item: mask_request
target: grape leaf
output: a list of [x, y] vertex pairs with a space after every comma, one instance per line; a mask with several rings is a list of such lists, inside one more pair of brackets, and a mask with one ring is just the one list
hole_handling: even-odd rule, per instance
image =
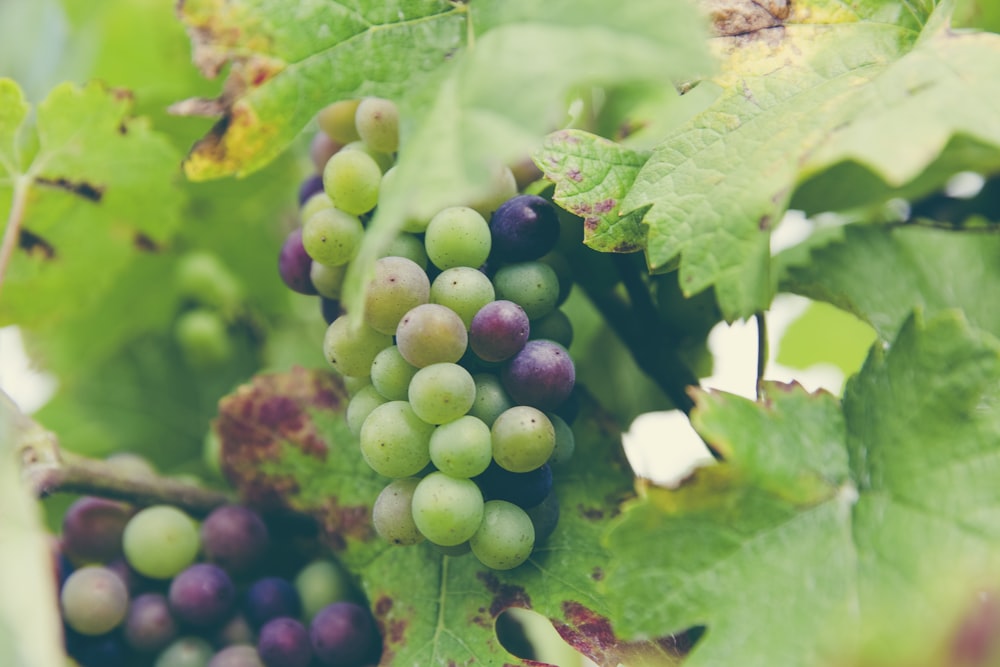
[[675, 656], [682, 647], [681, 640], [665, 636], [652, 641], [622, 642], [607, 617], [608, 604], [597, 590], [609, 560], [598, 540], [624, 497], [632, 495], [631, 475], [618, 444], [619, 432], [597, 408], [587, 403], [576, 428], [577, 448], [574, 460], [555, 472], [561, 511], [560, 525], [546, 543], [538, 546], [528, 563], [505, 573], [482, 568], [472, 556], [444, 556], [427, 543], [407, 548], [392, 547], [375, 536], [369, 519], [372, 502], [387, 482], [367, 468], [344, 421], [346, 394], [338, 378], [327, 373], [300, 369], [288, 373], [259, 376], [222, 401], [215, 429], [221, 439], [225, 472], [242, 494], [254, 505], [287, 507], [316, 515], [334, 552], [360, 579], [382, 631], [385, 648], [381, 664], [449, 665], [454, 664], [523, 664], [499, 645], [494, 628], [495, 618], [508, 606], [531, 608], [552, 619], [557, 629], [570, 643], [602, 664], [634, 663], [641, 658]]
[[0, 209], [9, 211], [6, 231], [16, 246], [4, 280], [0, 323], [16, 322], [29, 327], [50, 326], [93, 305], [135, 255], [157, 251], [179, 223], [180, 201], [171, 181], [179, 158], [164, 138], [151, 131], [146, 121], [129, 117], [130, 94], [90, 84], [82, 88], [67, 84], [58, 86], [38, 105], [34, 125], [27, 124], [29, 108], [16, 82], [0, 78]]
[[[727, 462], [700, 469], [676, 491], [653, 487], [627, 508], [607, 539], [614, 564], [605, 580], [608, 592], [629, 591], [615, 598], [622, 627], [633, 633], [658, 633], [705, 625], [706, 635], [687, 658], [690, 665], [830, 664], [829, 659], [852, 652], [867, 627], [894, 634], [923, 650], [931, 647], [914, 639], [914, 627], [942, 627], [939, 602], [952, 586], [967, 594], [965, 576], [997, 576], [1000, 535], [1000, 489], [995, 482], [1000, 463], [1000, 340], [971, 326], [954, 310], [927, 320], [911, 316], [888, 351], [876, 344], [860, 373], [847, 385], [842, 406], [828, 393], [808, 394], [797, 386], [766, 384], [761, 403], [726, 394], [699, 392], [693, 422], [701, 435], [724, 455]], [[907, 610], [890, 624], [880, 614], [889, 610]], [[955, 577], [945, 586], [938, 585], [943, 570]]]
[[1000, 235], [983, 231], [950, 231], [916, 226], [890, 227], [848, 226], [842, 239], [813, 250], [808, 263], [790, 268], [782, 289], [825, 301], [852, 313], [872, 325], [884, 340], [892, 340], [912, 309], [919, 307], [929, 314], [948, 308], [961, 308], [973, 325], [1000, 336], [1000, 315], [983, 296], [983, 288], [1000, 283]]
[[649, 157], [648, 152], [631, 149], [579, 130], [563, 130], [549, 136], [532, 158], [545, 177], [557, 184], [553, 200], [568, 211], [582, 218], [584, 227], [584, 242], [590, 247], [603, 252], [630, 252], [645, 248], [646, 229], [642, 224], [643, 211], [635, 211], [621, 216], [620, 202], [632, 185], [641, 167]]

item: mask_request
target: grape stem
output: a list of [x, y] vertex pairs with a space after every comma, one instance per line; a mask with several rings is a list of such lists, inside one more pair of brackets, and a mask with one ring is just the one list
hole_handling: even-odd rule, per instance
[[11, 260], [15, 248], [19, 240], [29, 192], [31, 184], [31, 176], [23, 175], [14, 180], [13, 197], [10, 210], [0, 246], [0, 291], [2, 291], [7, 268]]
[[769, 354], [768, 338], [765, 314], [762, 312], [756, 312], [755, 317], [757, 328], [757, 360], [756, 381], [755, 385], [756, 389], [756, 397], [759, 402], [762, 398], [762, 385], [767, 361]]

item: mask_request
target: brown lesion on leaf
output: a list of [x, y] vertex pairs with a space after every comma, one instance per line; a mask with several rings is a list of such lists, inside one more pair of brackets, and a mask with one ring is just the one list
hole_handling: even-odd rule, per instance
[[338, 553], [343, 552], [348, 546], [346, 539], [350, 538], [360, 542], [367, 542], [375, 539], [376, 535], [371, 522], [371, 507], [364, 505], [341, 505], [338, 497], [332, 496], [312, 513], [320, 523], [325, 540], [334, 551]]
[[524, 588], [502, 582], [491, 572], [479, 572], [475, 575], [493, 596], [489, 610], [491, 617], [495, 618], [506, 609], [516, 607], [531, 609], [531, 600]]
[[105, 190], [105, 186], [92, 184], [85, 181], [74, 181], [64, 178], [51, 178], [39, 177], [35, 180], [37, 184], [46, 187], [52, 187], [66, 191], [95, 203], [100, 203], [103, 197]]
[[716, 35], [726, 37], [750, 35], [759, 31], [783, 26], [784, 22], [790, 17], [792, 0], [700, 0], [700, 4], [710, 20]]
[[22, 228], [19, 235], [18, 244], [21, 250], [25, 251], [29, 256], [41, 259], [46, 261], [53, 260], [56, 256], [56, 250], [51, 244], [42, 237], [26, 229]]
[[561, 606], [563, 619], [553, 619], [553, 625], [562, 638], [573, 647], [599, 664], [676, 664], [689, 652], [697, 638], [688, 632], [677, 635], [667, 635], [650, 640], [636, 641], [624, 641], [616, 635], [610, 620], [576, 601], [564, 601]]
[[165, 247], [147, 235], [137, 231], [133, 238], [133, 246], [138, 250], [142, 252], [155, 253], [161, 252]]

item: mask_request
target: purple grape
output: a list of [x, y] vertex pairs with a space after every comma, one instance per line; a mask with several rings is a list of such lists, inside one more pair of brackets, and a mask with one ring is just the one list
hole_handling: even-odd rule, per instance
[[125, 504], [97, 497], [85, 496], [75, 501], [67, 510], [64, 515], [62, 527], [62, 551], [71, 561], [80, 564], [107, 563], [122, 555], [122, 536], [125, 525], [133, 513], [132, 508]]
[[94, 636], [81, 635], [70, 631], [67, 635], [67, 653], [82, 667], [125, 667], [128, 661], [129, 653], [122, 640], [120, 633], [115, 632]]
[[243, 602], [243, 609], [249, 623], [255, 628], [259, 628], [274, 618], [283, 617], [299, 617], [302, 607], [298, 592], [290, 582], [280, 577], [265, 577], [254, 582], [246, 591]]
[[196, 563], [178, 574], [171, 583], [168, 595], [170, 610], [179, 621], [200, 628], [208, 628], [219, 625], [227, 619], [234, 606], [236, 595], [233, 583], [226, 571], [216, 565], [205, 563]]
[[178, 630], [177, 625], [170, 611], [168, 601], [164, 595], [156, 593], [147, 593], [132, 599], [124, 625], [124, 637], [127, 644], [137, 651], [143, 653], [157, 652], [164, 648], [177, 636]]
[[551, 493], [553, 482], [551, 468], [547, 463], [529, 472], [519, 473], [511, 472], [492, 462], [487, 470], [474, 479], [482, 491], [485, 498], [489, 500], [505, 500], [527, 510], [540, 504]]
[[298, 203], [301, 208], [314, 194], [323, 191], [322, 175], [317, 173], [308, 177], [301, 183], [298, 194]]
[[312, 259], [306, 252], [302, 242], [302, 228], [296, 228], [287, 236], [279, 254], [278, 268], [279, 274], [286, 285], [292, 290], [298, 293], [308, 295], [314, 295], [318, 293], [310, 280], [310, 272]]
[[310, 625], [310, 636], [314, 654], [322, 664], [334, 667], [357, 667], [369, 661], [376, 662], [378, 646], [378, 633], [371, 616], [368, 610], [352, 602], [337, 602], [325, 607], [316, 614]]
[[201, 539], [206, 560], [219, 565], [235, 577], [251, 574], [266, 556], [270, 542], [267, 526], [258, 514], [249, 508], [239, 505], [227, 505], [216, 508], [208, 515], [201, 526]]
[[505, 262], [517, 262], [538, 259], [552, 250], [558, 240], [560, 227], [556, 211], [552, 204], [543, 198], [535, 195], [519, 195], [506, 201], [493, 213], [490, 223], [492, 239], [492, 256]]
[[520, 352], [530, 336], [530, 326], [528, 316], [520, 305], [508, 300], [498, 300], [485, 304], [472, 318], [469, 336], [469, 344], [477, 356], [488, 362], [497, 362], [505, 360]]
[[569, 396], [575, 384], [575, 367], [567, 350], [557, 343], [547, 340], [529, 340], [518, 354], [511, 359], [501, 372], [503, 386], [514, 401], [519, 404], [532, 406], [545, 411], [556, 410]]
[[232, 645], [221, 650], [213, 656], [207, 667], [263, 667], [264, 663], [261, 660], [257, 650], [253, 645]]
[[301, 623], [293, 618], [281, 617], [270, 620], [261, 630], [257, 645], [257, 650], [262, 662], [268, 667], [305, 667], [309, 664], [312, 657], [309, 633]]

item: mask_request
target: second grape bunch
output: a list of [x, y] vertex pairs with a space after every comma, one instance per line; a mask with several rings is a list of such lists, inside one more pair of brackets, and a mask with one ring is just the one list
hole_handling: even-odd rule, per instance
[[559, 308], [573, 284], [565, 260], [555, 250], [561, 227], [553, 204], [538, 195], [518, 194], [513, 174], [506, 166], [496, 171], [489, 191], [478, 200], [445, 208], [427, 220], [409, 220], [384, 256], [378, 259], [365, 295], [362, 323], [353, 322], [340, 308], [341, 282], [364, 237], [367, 222], [394, 173], [394, 153], [398, 146], [398, 114], [391, 100], [371, 99], [337, 102], [321, 112], [312, 154], [318, 170], [300, 189], [301, 226], [289, 235], [279, 257], [279, 273], [295, 292], [319, 295], [328, 325], [323, 348], [328, 362], [343, 375], [352, 397], [345, 416], [365, 461], [375, 472], [391, 480], [374, 503], [373, 520], [377, 533], [396, 546], [428, 541], [452, 556], [470, 552], [487, 567], [503, 570], [519, 566], [555, 528], [559, 513], [553, 487], [553, 471], [570, 458], [575, 446], [571, 429], [575, 367], [567, 350], [573, 334], [569, 320]]

